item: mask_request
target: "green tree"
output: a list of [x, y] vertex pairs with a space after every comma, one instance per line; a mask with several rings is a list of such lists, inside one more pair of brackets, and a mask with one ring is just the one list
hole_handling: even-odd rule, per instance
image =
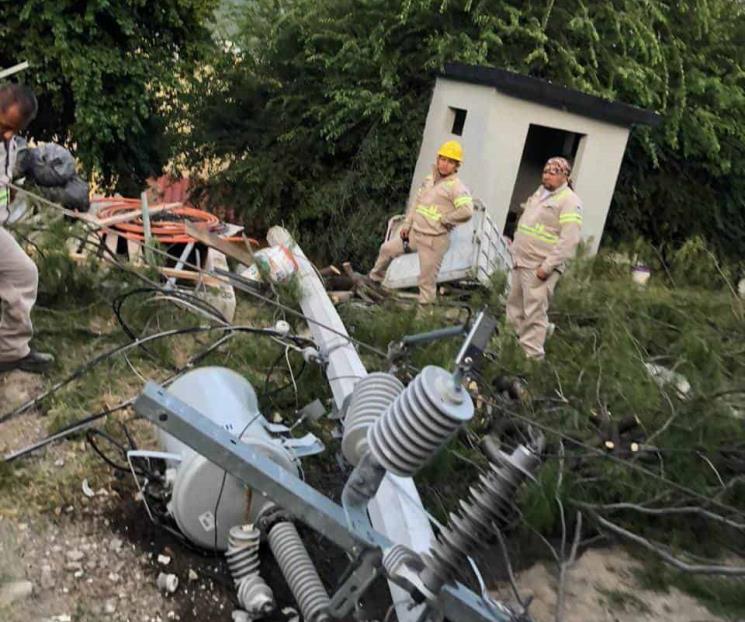
[[719, 252], [733, 254], [745, 244], [745, 211], [742, 197], [745, 127], [743, 4], [734, 0], [684, 0], [673, 4], [655, 0], [547, 1], [463, 0], [257, 0], [236, 9], [237, 35], [210, 71], [199, 75], [186, 101], [192, 131], [183, 135], [184, 153], [194, 166], [208, 160], [216, 165], [205, 186], [213, 200], [238, 204], [249, 222], [258, 226], [282, 220], [295, 228], [320, 256], [369, 261], [383, 232], [385, 216], [400, 211], [405, 200], [436, 72], [448, 61], [494, 65], [661, 112], [665, 121], [659, 129], [638, 128], [633, 132], [612, 208], [611, 231], [616, 237], [642, 234], [655, 243], [678, 243], [698, 232]]
[[33, 86], [40, 99], [40, 113], [30, 130], [37, 139], [59, 141], [74, 149], [87, 172], [97, 172], [104, 185], [131, 193], [139, 190], [147, 177], [159, 173], [170, 155], [165, 137], [165, 113], [172, 104], [182, 73], [189, 70], [200, 58], [210, 40], [207, 24], [219, 0], [62, 0], [52, 3], [41, 0], [0, 0], [0, 67], [28, 60], [31, 67], [18, 77]]

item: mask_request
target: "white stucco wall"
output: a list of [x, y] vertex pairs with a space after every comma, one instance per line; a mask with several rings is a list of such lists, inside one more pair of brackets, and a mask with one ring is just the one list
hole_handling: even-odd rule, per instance
[[[427, 117], [424, 134], [411, 188], [413, 194], [431, 168], [439, 145], [446, 140], [458, 139], [465, 149], [465, 162], [459, 174], [474, 194], [483, 201], [492, 217], [501, 229], [504, 225], [517, 178], [524, 145], [531, 123], [584, 135], [575, 159], [573, 174], [575, 189], [584, 202], [583, 237], [590, 241], [591, 252], [596, 252], [602, 235], [629, 134], [629, 129], [505, 95], [491, 87], [438, 78]], [[465, 109], [467, 114], [462, 136], [451, 135], [452, 119], [451, 107]], [[538, 187], [540, 180], [537, 176], [534, 187]]]

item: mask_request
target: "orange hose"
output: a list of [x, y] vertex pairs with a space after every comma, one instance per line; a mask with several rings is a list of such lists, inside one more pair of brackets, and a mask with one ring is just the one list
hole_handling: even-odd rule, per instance
[[[221, 222], [215, 215], [200, 209], [182, 206], [170, 209], [159, 213], [151, 219], [151, 233], [153, 238], [164, 244], [189, 243], [195, 240], [186, 233], [185, 220], [209, 231], [214, 231], [220, 228]], [[105, 198], [94, 199], [92, 203], [104, 203], [105, 207], [96, 212], [99, 219], [105, 219], [123, 213], [139, 210], [141, 206], [140, 200], [132, 198]], [[122, 237], [129, 240], [144, 241], [144, 226], [141, 216], [128, 222], [114, 224], [109, 227]], [[232, 242], [241, 242], [245, 239], [240, 235], [220, 238]], [[259, 246], [259, 242], [251, 238], [246, 238], [252, 246]], [[176, 216], [181, 218], [169, 220], [168, 216]]]

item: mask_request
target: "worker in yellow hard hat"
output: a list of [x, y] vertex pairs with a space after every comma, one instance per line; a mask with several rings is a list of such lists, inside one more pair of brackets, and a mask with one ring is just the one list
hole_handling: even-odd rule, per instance
[[459, 142], [452, 140], [441, 145], [432, 171], [424, 180], [421, 186], [410, 202], [398, 237], [394, 237], [382, 245], [376, 262], [368, 277], [379, 284], [384, 280], [386, 271], [392, 260], [406, 252], [406, 247], [418, 253], [420, 268], [418, 281], [420, 305], [435, 302], [437, 278], [443, 258], [449, 246], [449, 233], [455, 226], [470, 220], [473, 212], [473, 202], [470, 192], [456, 174], [463, 161], [463, 148]]

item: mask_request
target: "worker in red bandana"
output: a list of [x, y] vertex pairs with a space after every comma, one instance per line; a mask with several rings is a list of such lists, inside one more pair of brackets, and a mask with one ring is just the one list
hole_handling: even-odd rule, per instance
[[544, 165], [541, 185], [524, 205], [524, 210], [519, 220], [511, 249], [513, 258], [513, 269], [511, 273], [511, 288], [506, 307], [507, 319], [517, 333], [522, 348], [529, 358], [540, 359], [544, 358], [544, 344], [548, 327], [548, 309], [556, 284], [564, 270], [568, 260], [573, 257], [581, 237], [582, 213], [582, 202], [573, 190], [570, 178], [571, 166], [564, 157], [552, 157]]

